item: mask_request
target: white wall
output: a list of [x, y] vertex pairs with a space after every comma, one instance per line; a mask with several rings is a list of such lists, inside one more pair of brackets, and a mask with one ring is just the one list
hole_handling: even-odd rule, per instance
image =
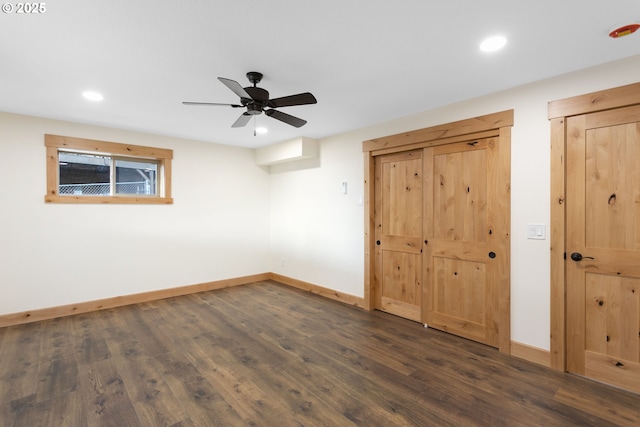
[[[527, 240], [526, 223], [549, 223], [550, 174], [549, 123], [547, 117], [547, 105], [550, 101], [632, 83], [640, 81], [640, 55], [628, 59], [421, 113], [322, 140], [320, 146], [320, 157], [318, 161], [272, 167], [271, 182], [271, 271], [358, 296], [363, 296], [364, 210], [356, 204], [357, 196], [363, 194], [363, 166], [362, 141], [379, 137], [441, 124], [514, 108], [514, 125], [512, 135], [512, 225], [511, 254], [512, 340], [549, 350], [550, 317], [549, 300], [549, 240]], [[345, 196], [339, 193], [341, 181], [349, 181], [349, 194]]]
[[[640, 75], [640, 55], [628, 59], [395, 120], [321, 140], [318, 159], [273, 166], [270, 174], [254, 164], [253, 151], [173, 138], [0, 113], [0, 187], [2, 195], [0, 214], [0, 314], [16, 312], [230, 278], [270, 271], [357, 296], [363, 296], [364, 210], [357, 202], [363, 191], [363, 164], [362, 141], [383, 136], [510, 109], [515, 111], [512, 145], [512, 340], [549, 350], [549, 241], [526, 240], [526, 223], [549, 223], [549, 126], [546, 107], [549, 101], [637, 82]], [[91, 205], [45, 205], [45, 153], [43, 135], [49, 133], [174, 149], [173, 182], [174, 206]], [[348, 195], [341, 194], [341, 182], [348, 181]]]
[[[268, 272], [269, 229], [268, 206], [269, 202], [268, 173], [255, 165], [252, 150], [17, 115], [0, 113], [0, 186], [2, 197], [0, 213], [0, 314], [4, 314], [225, 279]], [[85, 205], [45, 204], [45, 133], [168, 148], [174, 150], [173, 171], [173, 205]]]

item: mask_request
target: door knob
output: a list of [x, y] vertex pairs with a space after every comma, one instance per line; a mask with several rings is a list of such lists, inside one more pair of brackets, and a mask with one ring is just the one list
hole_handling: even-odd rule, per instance
[[378, 239], [376, 242], [376, 245], [380, 245], [381, 243], [380, 239], [379, 241]]
[[575, 252], [570, 255], [570, 256], [572, 260], [578, 262], [582, 260], [583, 259], [594, 259], [593, 257], [583, 256], [581, 253]]

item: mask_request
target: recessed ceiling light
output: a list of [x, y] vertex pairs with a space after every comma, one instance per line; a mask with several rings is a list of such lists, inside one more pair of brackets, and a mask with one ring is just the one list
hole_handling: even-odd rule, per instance
[[484, 52], [493, 52], [502, 49], [506, 45], [507, 41], [506, 37], [500, 36], [494, 36], [484, 40], [480, 45], [480, 49]]
[[82, 96], [86, 99], [90, 101], [97, 102], [101, 101], [104, 99], [103, 95], [98, 92], [94, 91], [83, 91]]
[[257, 127], [255, 130], [256, 133], [259, 134], [264, 134], [268, 133], [268, 129], [265, 127]]

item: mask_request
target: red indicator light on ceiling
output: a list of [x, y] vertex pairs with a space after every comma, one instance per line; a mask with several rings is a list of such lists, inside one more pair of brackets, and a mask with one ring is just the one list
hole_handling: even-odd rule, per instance
[[613, 38], [618, 38], [623, 37], [629, 35], [633, 33], [640, 28], [640, 24], [629, 24], [631, 25], [626, 25], [621, 27], [614, 30], [609, 33], [609, 36]]

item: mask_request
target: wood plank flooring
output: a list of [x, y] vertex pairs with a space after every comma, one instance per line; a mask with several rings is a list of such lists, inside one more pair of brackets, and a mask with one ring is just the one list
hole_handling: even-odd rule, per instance
[[0, 426], [176, 426], [636, 426], [640, 425], [640, 396], [501, 354], [494, 349], [380, 312], [368, 312], [273, 282], [265, 282], [0, 329]]

